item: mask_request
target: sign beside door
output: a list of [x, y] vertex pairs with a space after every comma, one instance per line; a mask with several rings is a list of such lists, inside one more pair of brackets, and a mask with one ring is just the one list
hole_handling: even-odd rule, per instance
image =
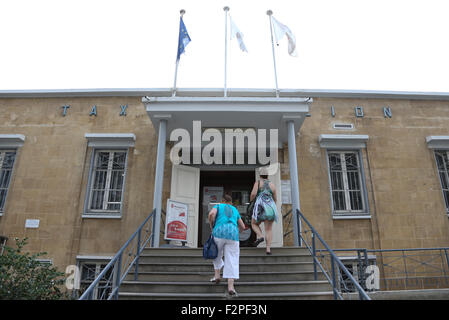
[[164, 240], [170, 240], [187, 241], [187, 235], [188, 213], [188, 204], [168, 199], [167, 204], [166, 219]]

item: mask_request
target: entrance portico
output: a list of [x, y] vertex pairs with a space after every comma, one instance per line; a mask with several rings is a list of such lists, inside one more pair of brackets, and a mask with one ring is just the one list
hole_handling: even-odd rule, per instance
[[[277, 129], [278, 145], [281, 149], [284, 144], [288, 144], [289, 156], [290, 178], [292, 194], [292, 211], [299, 209], [299, 195], [296, 152], [296, 135], [309, 112], [311, 98], [291, 97], [285, 98], [255, 97], [253, 93], [249, 92], [246, 97], [208, 97], [198, 91], [195, 97], [173, 97], [147, 96], [142, 99], [148, 114], [158, 134], [158, 143], [153, 206], [156, 211], [154, 226], [155, 230], [160, 230], [162, 199], [162, 190], [165, 154], [165, 145], [174, 129], [185, 129], [191, 136], [195, 135], [193, 123], [200, 121], [202, 128], [214, 128], [219, 130], [229, 128], [253, 129], [254, 131]], [[189, 214], [192, 218], [188, 226], [191, 230], [191, 240], [187, 245], [197, 247], [199, 243], [195, 240], [198, 233], [199, 199], [199, 190], [195, 190], [191, 195], [196, 204], [189, 205]], [[198, 166], [192, 166], [184, 172], [184, 178], [189, 176], [193, 179], [190, 183], [193, 188], [199, 189], [199, 173], [200, 167], [205, 168], [209, 166], [205, 164]], [[294, 245], [299, 245], [298, 235], [299, 227], [294, 214], [293, 216]], [[239, 164], [220, 164], [211, 165], [226, 170], [238, 170]], [[280, 186], [278, 186], [278, 207], [280, 210]], [[154, 240], [154, 246], [159, 247], [159, 239], [157, 236]], [[172, 191], [171, 198], [176, 196], [172, 184]], [[172, 175], [172, 183], [178, 183]], [[200, 142], [199, 149], [205, 143]], [[256, 147], [248, 145], [248, 149]], [[277, 179], [280, 185], [280, 175]], [[261, 167], [259, 163], [254, 167]], [[198, 182], [194, 181], [197, 175]], [[191, 145], [195, 148], [195, 142]], [[194, 170], [198, 171], [196, 176]]]

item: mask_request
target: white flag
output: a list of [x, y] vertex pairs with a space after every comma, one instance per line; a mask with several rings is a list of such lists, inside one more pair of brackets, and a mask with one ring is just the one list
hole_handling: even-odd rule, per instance
[[296, 41], [295, 37], [289, 28], [285, 25], [281, 23], [272, 16], [273, 26], [275, 36], [276, 40], [276, 44], [279, 45], [279, 41], [283, 38], [284, 35], [286, 35], [288, 40], [288, 53], [292, 56], [297, 56], [296, 47]]
[[231, 37], [230, 35], [231, 40], [235, 37], [237, 38], [239, 45], [240, 49], [244, 52], [248, 52], [243, 40], [243, 35], [235, 24], [232, 18], [229, 15], [231, 25], [230, 28]]

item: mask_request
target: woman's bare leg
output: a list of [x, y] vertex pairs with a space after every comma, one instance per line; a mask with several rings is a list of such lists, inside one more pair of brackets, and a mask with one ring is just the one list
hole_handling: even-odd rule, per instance
[[266, 252], [271, 252], [272, 234], [272, 229], [273, 221], [264, 221], [264, 225], [266, 241]]
[[251, 225], [253, 230], [256, 234], [257, 235], [257, 239], [262, 238], [263, 236], [263, 235], [262, 231], [260, 227], [260, 223], [257, 223], [253, 218], [251, 221]]
[[228, 278], [228, 292], [231, 291], [235, 291], [234, 286], [234, 279], [230, 278]]

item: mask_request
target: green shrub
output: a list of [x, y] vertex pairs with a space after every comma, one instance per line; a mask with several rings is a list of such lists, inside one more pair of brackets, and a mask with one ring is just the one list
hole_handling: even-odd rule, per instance
[[0, 300], [55, 300], [67, 298], [66, 294], [60, 290], [60, 286], [64, 284], [64, 273], [58, 272], [56, 268], [51, 265], [40, 262], [37, 258], [47, 253], [44, 252], [33, 254], [22, 252], [24, 247], [27, 243], [27, 238], [21, 240], [15, 239], [17, 248], [5, 247], [3, 254], [0, 257]]

